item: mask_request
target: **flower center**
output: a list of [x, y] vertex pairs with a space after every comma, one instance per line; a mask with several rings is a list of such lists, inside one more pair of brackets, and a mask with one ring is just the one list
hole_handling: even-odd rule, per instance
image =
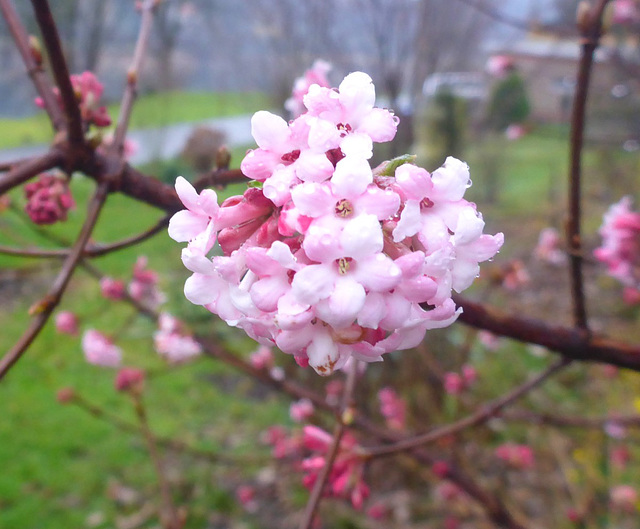
[[290, 164], [294, 162], [299, 158], [300, 154], [300, 151], [301, 150], [297, 149], [290, 152], [283, 155], [282, 155], [281, 159], [282, 161]]
[[349, 270], [351, 266], [351, 264], [353, 260], [352, 258], [347, 257], [345, 258], [341, 258], [337, 260], [338, 270], [341, 275], [345, 275]]
[[340, 217], [347, 217], [352, 215], [354, 211], [354, 205], [346, 199], [341, 199], [336, 203], [335, 208], [335, 214]]

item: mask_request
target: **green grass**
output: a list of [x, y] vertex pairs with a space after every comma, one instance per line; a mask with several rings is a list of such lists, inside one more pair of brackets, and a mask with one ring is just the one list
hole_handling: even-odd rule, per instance
[[[158, 127], [176, 123], [192, 122], [210, 118], [224, 117], [252, 113], [256, 111], [271, 106], [267, 95], [251, 92], [241, 93], [170, 92], [142, 95], [135, 103], [130, 125], [132, 129]], [[24, 145], [50, 142], [52, 138], [52, 130], [47, 116], [44, 111], [39, 111], [31, 117], [20, 119], [0, 118], [0, 149], [12, 148]], [[114, 122], [119, 113], [119, 103], [108, 105], [109, 114]]]

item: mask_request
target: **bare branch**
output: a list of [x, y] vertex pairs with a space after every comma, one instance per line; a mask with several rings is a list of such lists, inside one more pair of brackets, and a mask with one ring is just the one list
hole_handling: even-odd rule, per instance
[[503, 314], [495, 308], [454, 296], [455, 303], [464, 309], [458, 321], [477, 328], [487, 330], [495, 334], [515, 339], [522, 342], [539, 345], [573, 360], [601, 362], [615, 365], [636, 371], [640, 371], [640, 345], [627, 343], [588, 333], [583, 330], [573, 328], [554, 326], [542, 321]]
[[22, 163], [14, 166], [4, 175], [0, 177], [0, 195], [4, 194], [13, 188], [18, 186], [24, 183], [38, 174], [53, 168], [62, 164], [64, 159], [62, 153], [56, 149], [52, 149], [48, 153], [36, 158], [28, 159]]
[[65, 126], [65, 120], [58, 101], [53, 92], [51, 84], [42, 67], [36, 60], [32, 52], [27, 32], [10, 0], [0, 0], [0, 10], [3, 14], [18, 49], [22, 57], [29, 75], [39, 94], [43, 101], [46, 110], [50, 118], [53, 128], [57, 131], [62, 130]]
[[137, 95], [137, 82], [143, 59], [145, 55], [150, 33], [154, 10], [157, 5], [157, 0], [146, 0], [142, 6], [141, 24], [132, 62], [127, 74], [127, 84], [123, 96], [113, 141], [110, 147], [112, 151], [121, 155], [123, 151], [124, 142], [134, 101]]
[[570, 141], [570, 162], [568, 198], [567, 245], [569, 249], [571, 292], [572, 297], [574, 325], [582, 329], [588, 329], [586, 308], [583, 284], [581, 226], [581, 159], [584, 135], [586, 106], [594, 55], [599, 43], [602, 31], [602, 16], [608, 0], [600, 0], [599, 5], [582, 20], [578, 20], [578, 26], [582, 37], [581, 54], [578, 70], [576, 88], [572, 111]]
[[[120, 241], [108, 244], [102, 244], [98, 243], [88, 244], [83, 252], [82, 257], [97, 257], [135, 245], [148, 239], [157, 234], [167, 226], [170, 216], [164, 216], [152, 227], [137, 235], [129, 237]], [[35, 258], [62, 258], [67, 256], [73, 250], [69, 249], [16, 248], [0, 245], [0, 253], [18, 257]]]
[[72, 85], [66, 60], [62, 48], [57, 28], [47, 0], [31, 0], [37, 22], [40, 28], [56, 83], [59, 89], [65, 115], [67, 119], [67, 131], [69, 140], [72, 145], [82, 145], [84, 141], [84, 134], [81, 114], [75, 92]]
[[541, 384], [551, 376], [568, 365], [568, 360], [562, 359], [528, 381], [491, 402], [479, 407], [477, 411], [458, 421], [435, 429], [424, 434], [403, 440], [393, 445], [367, 450], [368, 457], [378, 457], [408, 450], [431, 443], [443, 437], [452, 435], [471, 427], [480, 425], [495, 416], [498, 412]]
[[0, 381], [19, 359], [43, 328], [55, 308], [58, 304], [82, 256], [82, 252], [92, 233], [108, 193], [108, 184], [100, 184], [88, 206], [87, 216], [80, 233], [74, 245], [73, 250], [66, 259], [48, 294], [32, 308], [34, 316], [29, 326], [15, 345], [0, 361]]

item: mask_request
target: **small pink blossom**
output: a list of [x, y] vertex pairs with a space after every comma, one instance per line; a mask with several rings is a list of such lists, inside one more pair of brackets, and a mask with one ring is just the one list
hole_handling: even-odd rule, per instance
[[490, 351], [496, 351], [500, 346], [502, 339], [498, 336], [490, 332], [485, 330], [478, 331], [478, 340], [484, 347]]
[[527, 129], [524, 125], [520, 124], [510, 124], [505, 130], [505, 136], [508, 140], [513, 141], [517, 140], [523, 137], [527, 134]]
[[51, 173], [42, 173], [37, 180], [29, 183], [24, 186], [24, 190], [27, 203], [24, 210], [35, 224], [52, 224], [57, 222], [67, 220], [67, 211], [76, 206], [68, 186], [68, 181], [64, 178], [56, 176]]
[[625, 469], [631, 460], [631, 453], [628, 447], [624, 446], [619, 446], [612, 449], [610, 455], [610, 460], [613, 465], [620, 469]]
[[391, 387], [384, 387], [378, 393], [378, 398], [380, 402], [380, 410], [387, 423], [388, 427], [395, 430], [404, 430], [406, 426], [406, 403]]
[[179, 320], [167, 313], [161, 313], [158, 320], [158, 329], [154, 334], [154, 345], [157, 352], [171, 363], [180, 363], [188, 360], [202, 353], [202, 347], [194, 338], [187, 333]]
[[57, 332], [64, 334], [68, 334], [74, 336], [78, 335], [78, 330], [79, 322], [77, 316], [73, 312], [69, 311], [61, 311], [57, 313], [55, 320], [55, 325]]
[[[324, 494], [330, 497], [335, 497], [349, 500], [355, 509], [360, 510], [369, 494], [369, 488], [364, 481], [364, 460], [358, 453], [358, 447], [356, 439], [348, 431], [342, 437], [338, 453], [330, 472]], [[331, 444], [332, 438], [330, 434], [315, 426], [305, 426], [303, 432], [303, 446], [314, 454], [303, 460], [301, 467], [305, 474], [302, 482], [306, 488], [312, 489], [325, 464], [325, 455]]]
[[449, 372], [444, 375], [444, 386], [445, 392], [451, 395], [457, 395], [461, 394], [466, 387], [465, 382], [462, 376], [458, 373], [453, 372]]
[[517, 469], [526, 470], [534, 468], [535, 464], [534, 454], [532, 448], [527, 445], [512, 443], [504, 443], [496, 448], [495, 453], [496, 457], [503, 460], [510, 466]]
[[245, 485], [241, 485], [236, 490], [236, 497], [242, 506], [247, 512], [252, 513], [256, 512], [258, 506], [256, 499], [256, 492], [253, 486]]
[[559, 233], [555, 228], [547, 227], [540, 232], [538, 242], [534, 250], [534, 256], [538, 259], [546, 263], [553, 265], [561, 265], [566, 263], [567, 259], [566, 253], [562, 250], [562, 242]]
[[316, 60], [310, 69], [306, 71], [303, 77], [300, 77], [295, 80], [291, 97], [285, 103], [285, 107], [291, 114], [294, 118], [304, 113], [305, 109], [303, 101], [304, 96], [308, 93], [310, 87], [314, 84], [324, 87], [331, 87], [327, 77], [328, 72], [332, 69], [331, 63], [321, 60]]
[[133, 276], [127, 288], [129, 294], [134, 300], [138, 301], [149, 308], [154, 309], [166, 301], [166, 296], [157, 288], [158, 277], [157, 273], [147, 267], [148, 261], [145, 256], [139, 256], [133, 268]]
[[612, 508], [620, 512], [631, 514], [637, 512], [638, 494], [635, 488], [629, 485], [616, 485], [610, 489], [610, 503]]
[[615, 0], [613, 3], [613, 23], [617, 24], [626, 25], [632, 24], [640, 21], [640, 11], [637, 3], [633, 0]]
[[308, 399], [304, 398], [292, 403], [291, 402], [289, 413], [292, 420], [296, 422], [303, 422], [309, 419], [314, 413], [314, 407], [312, 402]]
[[436, 461], [432, 466], [431, 471], [438, 477], [443, 479], [447, 477], [451, 469], [449, 464], [445, 461]]
[[594, 251], [595, 257], [606, 265], [609, 274], [620, 282], [626, 287], [638, 290], [640, 286], [640, 213], [631, 211], [631, 197], [625, 197], [611, 207], [604, 215], [603, 223], [599, 231], [602, 238], [602, 245]]
[[390, 508], [385, 504], [379, 501], [377, 501], [368, 507], [366, 511], [366, 515], [370, 518], [374, 520], [383, 520], [389, 517], [390, 513]]
[[125, 285], [123, 281], [114, 279], [110, 277], [103, 277], [100, 281], [100, 287], [102, 296], [107, 299], [116, 300], [123, 299], [126, 291]]
[[122, 350], [103, 334], [98, 331], [93, 329], [88, 329], [84, 334], [82, 340], [82, 347], [86, 360], [92, 364], [105, 367], [119, 367], [122, 357]]
[[265, 369], [273, 367], [274, 361], [273, 352], [271, 347], [263, 345], [262, 344], [259, 348], [250, 354], [249, 361], [252, 366], [257, 369]]
[[145, 374], [143, 370], [135, 368], [124, 367], [119, 370], [116, 376], [114, 384], [117, 391], [132, 391], [140, 393], [145, 379]]
[[512, 259], [503, 267], [503, 275], [502, 286], [508, 290], [516, 290], [530, 283], [531, 279], [529, 274], [523, 262], [518, 259]]
[[489, 58], [485, 67], [486, 70], [491, 76], [499, 78], [504, 77], [508, 73], [514, 68], [514, 62], [512, 58], [508, 56], [504, 55], [494, 55]]
[[[70, 76], [71, 81], [80, 109], [83, 120], [99, 127], [110, 126], [111, 120], [105, 106], [100, 106], [99, 102], [102, 96], [104, 89], [103, 85], [99, 82], [95, 74], [89, 71], [86, 71], [80, 74], [75, 74]], [[39, 107], [44, 108], [44, 101], [39, 97], [34, 101]], [[59, 100], [60, 98], [59, 89], [57, 87], [53, 89]]]

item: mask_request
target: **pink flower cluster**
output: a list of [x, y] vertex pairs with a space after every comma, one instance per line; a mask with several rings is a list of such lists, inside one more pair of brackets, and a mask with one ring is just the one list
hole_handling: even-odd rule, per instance
[[604, 216], [603, 223], [599, 231], [603, 239], [602, 245], [593, 252], [596, 258], [607, 265], [609, 275], [621, 282], [625, 287], [625, 299], [629, 302], [639, 300], [640, 288], [640, 213], [631, 211], [631, 197], [625, 197], [617, 203], [611, 206]]
[[166, 301], [166, 295], [158, 289], [158, 275], [155, 271], [148, 269], [148, 259], [144, 256], [140, 256], [134, 265], [132, 279], [127, 288], [129, 295], [135, 300], [140, 302], [148, 308], [155, 309]]
[[327, 78], [327, 74], [331, 69], [331, 64], [322, 60], [316, 60], [310, 69], [306, 71], [304, 75], [295, 80], [291, 97], [285, 101], [285, 107], [294, 118], [299, 116], [305, 112], [304, 97], [308, 92], [311, 86], [315, 84], [326, 88], [331, 86]]
[[104, 367], [116, 367], [120, 366], [122, 359], [122, 350], [112, 342], [113, 341], [100, 332], [94, 329], [89, 329], [84, 334], [82, 340], [82, 348], [88, 363]]
[[34, 223], [44, 225], [66, 220], [68, 210], [74, 207], [75, 203], [72, 196], [66, 179], [55, 175], [51, 173], [42, 173], [37, 180], [29, 183], [24, 186], [24, 190], [27, 201], [25, 207], [25, 211]]
[[[350, 501], [355, 509], [361, 509], [370, 492], [363, 478], [364, 468], [364, 459], [357, 453], [358, 445], [356, 440], [349, 432], [345, 432], [341, 441], [339, 451], [330, 472], [324, 492], [325, 496], [346, 499]], [[325, 455], [328, 451], [332, 441], [331, 434], [315, 426], [305, 426], [303, 434], [303, 446], [310, 451], [318, 453], [303, 460], [301, 466], [305, 474], [303, 481], [304, 486], [311, 490], [325, 465]]]
[[[100, 106], [99, 102], [104, 90], [103, 84], [99, 82], [95, 74], [89, 71], [86, 71], [82, 73], [69, 76], [80, 108], [82, 119], [87, 123], [93, 124], [98, 127], [105, 127], [111, 125], [111, 119], [108, 114], [105, 106]], [[37, 106], [44, 108], [44, 101], [39, 97], [34, 100]], [[60, 99], [59, 90], [57, 87], [53, 90]]]
[[640, 22], [640, 8], [635, 0], [615, 0], [613, 3], [613, 23], [624, 25], [628, 25]]
[[[433, 174], [411, 163], [409, 157], [388, 162], [374, 171], [369, 164], [374, 143], [392, 140], [399, 120], [389, 111], [375, 107], [375, 89], [368, 75], [358, 72], [348, 75], [336, 90], [312, 84], [303, 100], [308, 111], [290, 123], [263, 110], [252, 117], [252, 132], [259, 148], [249, 152], [241, 164], [244, 174], [258, 182], [241, 196], [232, 197], [218, 206], [215, 191], [207, 189], [199, 193], [181, 176], [176, 180], [176, 190], [186, 209], [173, 215], [168, 234], [178, 242], [189, 242], [182, 254], [183, 264], [193, 273], [184, 286], [189, 301], [204, 306], [264, 345], [274, 345], [294, 356], [300, 365], [310, 364], [319, 374], [328, 375], [352, 357], [369, 362], [381, 360], [384, 353], [417, 346], [427, 330], [450, 325], [460, 314], [451, 298], [452, 290], [459, 292], [469, 287], [479, 272], [478, 263], [494, 257], [503, 242], [503, 235], [483, 235], [484, 223], [474, 204], [462, 199], [470, 183], [468, 165], [451, 157]], [[223, 254], [207, 257], [217, 240]]]

